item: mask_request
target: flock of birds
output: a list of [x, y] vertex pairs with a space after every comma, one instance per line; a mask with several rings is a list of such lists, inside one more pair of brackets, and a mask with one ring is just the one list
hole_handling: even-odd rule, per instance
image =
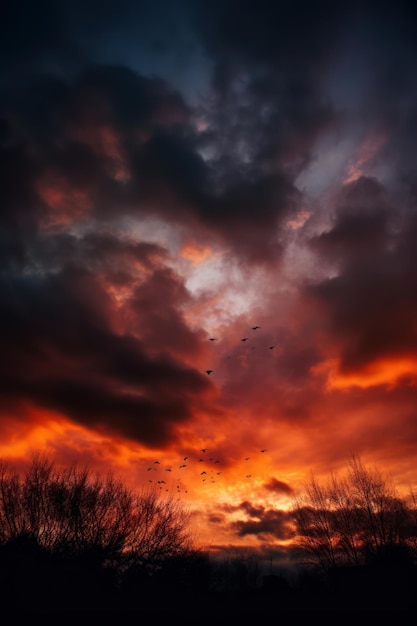
[[[221, 465], [221, 461], [211, 456], [204, 454], [208, 451], [207, 447], [200, 450], [203, 455], [199, 455], [192, 459], [188, 456], [183, 457], [176, 467], [170, 466], [162, 468], [159, 460], [155, 460], [151, 466], [147, 467], [147, 472], [166, 472], [171, 473], [178, 470], [182, 471], [191, 466], [193, 466], [193, 461], [204, 464], [198, 468], [201, 482], [215, 483], [224, 472], [218, 467], [212, 467]], [[156, 484], [162, 490], [169, 491], [167, 479], [159, 478], [149, 478], [147, 482]], [[175, 488], [178, 493], [182, 491], [187, 494], [189, 489], [182, 489], [181, 485], [184, 477], [177, 475], [174, 480], [175, 484]], [[269, 451], [263, 447], [259, 452], [263, 454]], [[245, 475], [246, 479], [252, 478], [252, 474], [249, 473]], [[243, 459], [246, 462], [252, 458], [248, 456]]]
[[[218, 337], [209, 337], [208, 341], [213, 342], [218, 341]], [[212, 369], [206, 369], [205, 372], [208, 376], [212, 374], [214, 370]], [[251, 330], [255, 331], [261, 328], [261, 326], [257, 325], [251, 327]], [[239, 340], [242, 342], [247, 342], [249, 339], [249, 337], [244, 337]], [[275, 348], [275, 345], [269, 345], [267, 349], [272, 350]], [[253, 346], [250, 348], [255, 349], [256, 346]], [[231, 358], [229, 355], [227, 358]]]
[[[169, 486], [173, 485], [177, 492], [188, 493], [188, 488], [182, 488], [186, 481], [184, 480], [189, 470], [197, 467], [197, 464], [203, 464], [198, 466], [198, 473], [202, 483], [216, 483], [223, 474], [221, 467], [221, 461], [212, 456], [206, 455], [208, 448], [202, 448], [194, 458], [187, 456], [183, 456], [179, 462], [174, 466], [162, 467], [160, 460], [155, 460], [151, 466], [147, 467], [147, 471], [153, 478], [148, 478], [148, 482], [158, 486], [160, 490], [170, 491]], [[219, 341], [218, 337], [210, 336], [207, 340], [213, 343]], [[240, 339], [241, 343], [245, 343], [251, 339], [247, 335]], [[249, 328], [255, 332], [262, 327], [258, 325], [255, 325]], [[203, 371], [209, 376], [213, 373], [214, 369], [207, 369]], [[243, 478], [248, 479], [253, 477], [252, 473], [246, 473]], [[163, 478], [162, 472], [172, 475], [169, 479]], [[251, 460], [251, 457], [247, 456], [243, 459], [245, 463]], [[265, 448], [258, 451], [263, 454], [269, 451]], [[269, 345], [268, 349], [273, 350], [276, 345]], [[158, 472], [157, 477], [154, 479], [154, 472]], [[252, 351], [257, 346], [251, 346]]]

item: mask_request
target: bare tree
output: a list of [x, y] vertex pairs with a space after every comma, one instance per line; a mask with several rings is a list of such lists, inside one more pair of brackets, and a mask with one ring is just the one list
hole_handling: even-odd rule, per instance
[[22, 536], [30, 536], [43, 548], [55, 553], [76, 554], [95, 552], [103, 562], [126, 566], [135, 562], [160, 562], [168, 558], [188, 553], [192, 548], [192, 539], [188, 528], [189, 516], [180, 500], [163, 496], [155, 490], [133, 492], [127, 489], [111, 473], [104, 477], [96, 475], [75, 463], [68, 468], [58, 467], [47, 455], [34, 454], [30, 465], [23, 476], [4, 462], [0, 462], [0, 543], [4, 544]]
[[300, 544], [306, 555], [306, 564], [316, 565], [326, 569], [337, 565], [337, 538], [334, 532], [333, 513], [333, 504], [330, 490], [320, 484], [312, 475], [310, 481], [305, 485], [305, 493], [296, 498], [293, 513], [297, 532], [300, 538]]
[[400, 498], [393, 483], [384, 477], [378, 470], [366, 468], [356, 455], [351, 456], [346, 476], [341, 478], [335, 473], [325, 484], [321, 484], [312, 476], [310, 482], [306, 484], [304, 493], [295, 499], [293, 510], [294, 519], [301, 546], [306, 554], [306, 563], [313, 564], [324, 570], [343, 565], [361, 565], [368, 562], [390, 557], [394, 554], [403, 554], [414, 544], [416, 537], [416, 523], [413, 524], [412, 514], [405, 501]]

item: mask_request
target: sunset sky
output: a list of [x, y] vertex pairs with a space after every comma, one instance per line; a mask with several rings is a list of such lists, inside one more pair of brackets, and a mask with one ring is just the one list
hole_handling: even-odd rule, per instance
[[181, 498], [192, 515], [197, 544], [218, 551], [251, 550], [283, 563], [292, 556], [288, 509], [312, 473], [320, 480], [345, 469], [352, 454], [389, 475], [404, 494], [417, 486], [417, 19], [413, 2], [356, 1], [126, 0], [17, 1], [8, 3], [0, 23], [0, 457], [22, 466], [35, 449], [51, 452], [59, 463], [80, 462], [99, 472], [114, 471], [131, 488], [155, 487]]

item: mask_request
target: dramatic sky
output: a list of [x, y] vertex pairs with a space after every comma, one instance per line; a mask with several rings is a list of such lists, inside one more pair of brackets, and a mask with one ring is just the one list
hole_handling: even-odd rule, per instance
[[266, 555], [284, 556], [291, 539], [287, 508], [312, 473], [320, 479], [344, 470], [352, 453], [393, 477], [398, 488], [408, 491], [417, 481], [417, 19], [413, 2], [391, 1], [148, 0], [54, 1], [15, 0], [3, 8], [0, 33], [0, 457], [23, 464], [35, 449], [49, 450], [60, 463], [81, 462], [98, 471], [115, 471], [133, 488], [156, 485], [164, 493], [179, 495], [192, 513], [197, 542], [212, 549], [254, 549]]

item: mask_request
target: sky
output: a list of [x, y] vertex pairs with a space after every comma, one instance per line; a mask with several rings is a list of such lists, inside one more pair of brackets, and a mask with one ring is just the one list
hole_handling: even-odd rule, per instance
[[217, 554], [253, 554], [285, 564], [296, 558], [289, 508], [313, 474], [319, 481], [345, 470], [352, 454], [391, 477], [402, 494], [417, 486], [417, 16], [414, 3], [403, 1], [313, 1], [162, 0], [46, 1], [17, 0], [5, 6], [0, 27], [0, 457], [23, 467], [34, 450], [48, 450], [60, 464], [76, 461], [100, 472], [114, 471], [132, 489], [153, 488], [182, 499], [191, 516], [197, 544]]

